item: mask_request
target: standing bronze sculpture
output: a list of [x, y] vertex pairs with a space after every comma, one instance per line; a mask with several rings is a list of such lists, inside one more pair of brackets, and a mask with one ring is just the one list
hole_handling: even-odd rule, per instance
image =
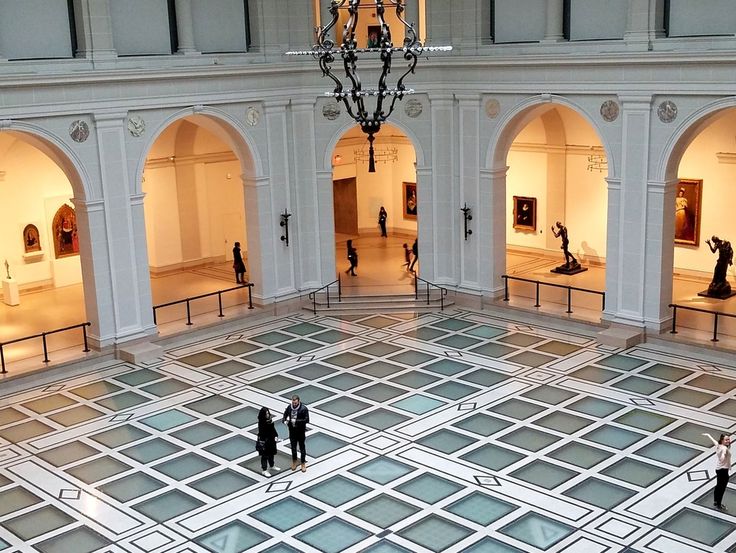
[[728, 267], [733, 264], [733, 250], [729, 241], [721, 239], [714, 235], [711, 239], [705, 241], [708, 245], [712, 253], [718, 252], [718, 258], [716, 263], [712, 280], [707, 290], [697, 294], [701, 296], [710, 297], [721, 299], [726, 299], [736, 294], [732, 290], [727, 278]]
[[565, 259], [565, 263], [551, 270], [552, 272], [570, 275], [579, 273], [587, 270], [587, 268], [582, 267], [578, 261], [569, 250], [569, 241], [567, 229], [560, 221], [557, 221], [553, 227], [551, 227], [553, 235], [557, 238], [561, 238], [562, 242], [561, 246]]

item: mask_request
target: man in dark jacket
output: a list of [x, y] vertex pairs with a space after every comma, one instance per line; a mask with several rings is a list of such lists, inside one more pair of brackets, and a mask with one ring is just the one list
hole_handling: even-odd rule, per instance
[[289, 406], [286, 407], [283, 417], [283, 422], [288, 425], [289, 434], [292, 456], [292, 464], [291, 469], [296, 471], [297, 465], [297, 443], [299, 446], [301, 461], [301, 471], [306, 473], [306, 452], [305, 441], [307, 424], [309, 423], [309, 413], [307, 407], [300, 402], [299, 396], [294, 395]]

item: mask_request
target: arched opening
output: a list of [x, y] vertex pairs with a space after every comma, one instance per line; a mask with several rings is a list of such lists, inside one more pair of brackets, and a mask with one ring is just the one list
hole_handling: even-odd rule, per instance
[[[234, 272], [233, 261], [235, 242], [239, 243], [245, 266], [250, 269], [243, 180], [244, 166], [250, 170], [251, 159], [241, 160], [237, 152], [246, 149], [243, 144], [234, 145], [232, 129], [215, 118], [203, 115], [190, 115], [173, 121], [156, 138], [148, 152], [143, 173], [142, 190], [145, 194], [145, 223], [153, 305], [157, 305], [233, 287], [241, 277]], [[185, 306], [176, 306], [157, 312], [157, 325], [186, 317]], [[192, 315], [217, 309], [217, 297], [212, 297], [192, 304]], [[224, 307], [242, 303], [241, 293], [223, 295]], [[243, 278], [248, 279], [251, 273], [247, 272]]]
[[[343, 292], [349, 294], [383, 294], [406, 293], [412, 290], [413, 280], [409, 271], [414, 256], [406, 266], [404, 244], [410, 251], [418, 235], [418, 198], [421, 192], [417, 185], [416, 172], [416, 151], [411, 141], [399, 128], [385, 123], [376, 137], [376, 173], [368, 173], [368, 147], [365, 135], [357, 126], [345, 132], [335, 146], [332, 157], [336, 260], [336, 270], [343, 273]], [[358, 276], [352, 277], [346, 244], [349, 239], [357, 252], [358, 265], [353, 272]], [[382, 206], [386, 213], [382, 226], [380, 212]], [[419, 271], [419, 261], [412, 268]]]
[[[608, 161], [599, 137], [592, 125], [575, 110], [567, 106], [549, 103], [529, 109], [517, 118], [516, 127], [518, 131], [511, 142], [506, 160], [508, 168], [506, 179], [506, 274], [541, 282], [600, 291], [605, 291], [605, 267], [607, 224], [607, 187]], [[599, 295], [578, 293], [573, 296], [574, 313], [579, 317], [600, 320], [602, 303]], [[536, 289], [533, 284], [510, 281], [511, 302], [519, 301], [524, 305], [536, 303]], [[567, 292], [562, 288], [542, 287], [545, 308], [557, 311], [567, 303]]]
[[[86, 314], [82, 261], [80, 255], [80, 243], [88, 234], [79, 227], [86, 224], [86, 218], [78, 218], [73, 198], [83, 197], [81, 182], [71, 163], [58, 148], [39, 137], [29, 133], [10, 130], [0, 133], [0, 231], [3, 246], [1, 254], [3, 294], [0, 306], [0, 341], [4, 342], [81, 323], [97, 314]], [[4, 350], [6, 363], [21, 362], [16, 368], [22, 368], [22, 360], [40, 355], [43, 350], [36, 339], [11, 345]], [[47, 337], [47, 346], [50, 353], [71, 347], [78, 355], [83, 341], [82, 332], [64, 332]], [[55, 361], [59, 355], [50, 355]]]

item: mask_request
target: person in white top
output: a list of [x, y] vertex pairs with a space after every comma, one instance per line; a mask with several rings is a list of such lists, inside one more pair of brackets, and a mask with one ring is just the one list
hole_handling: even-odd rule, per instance
[[730, 448], [731, 440], [729, 436], [721, 434], [717, 442], [709, 433], [704, 433], [716, 447], [716, 485], [714, 491], [714, 506], [720, 510], [727, 511], [726, 507], [722, 502], [723, 498], [729, 479], [729, 471], [731, 464], [731, 455]]

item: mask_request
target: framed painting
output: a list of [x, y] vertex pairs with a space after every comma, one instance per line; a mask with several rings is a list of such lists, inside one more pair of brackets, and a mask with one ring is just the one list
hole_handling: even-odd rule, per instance
[[376, 48], [380, 47], [380, 43], [381, 29], [380, 25], [369, 25], [367, 28], [367, 48]]
[[57, 211], [52, 222], [52, 227], [55, 257], [60, 258], [79, 254], [79, 246], [77, 230], [77, 222], [75, 210], [70, 206], [64, 203]]
[[675, 201], [675, 225], [674, 240], [675, 244], [692, 245], [698, 246], [699, 241], [700, 219], [701, 213], [702, 179], [680, 179], [677, 186]]
[[417, 202], [416, 183], [403, 182], [403, 219], [416, 220], [417, 216]]
[[519, 230], [536, 231], [536, 198], [528, 197], [513, 196], [513, 228]]
[[36, 225], [29, 224], [25, 226], [23, 231], [24, 253], [31, 253], [41, 251], [40, 234]]

